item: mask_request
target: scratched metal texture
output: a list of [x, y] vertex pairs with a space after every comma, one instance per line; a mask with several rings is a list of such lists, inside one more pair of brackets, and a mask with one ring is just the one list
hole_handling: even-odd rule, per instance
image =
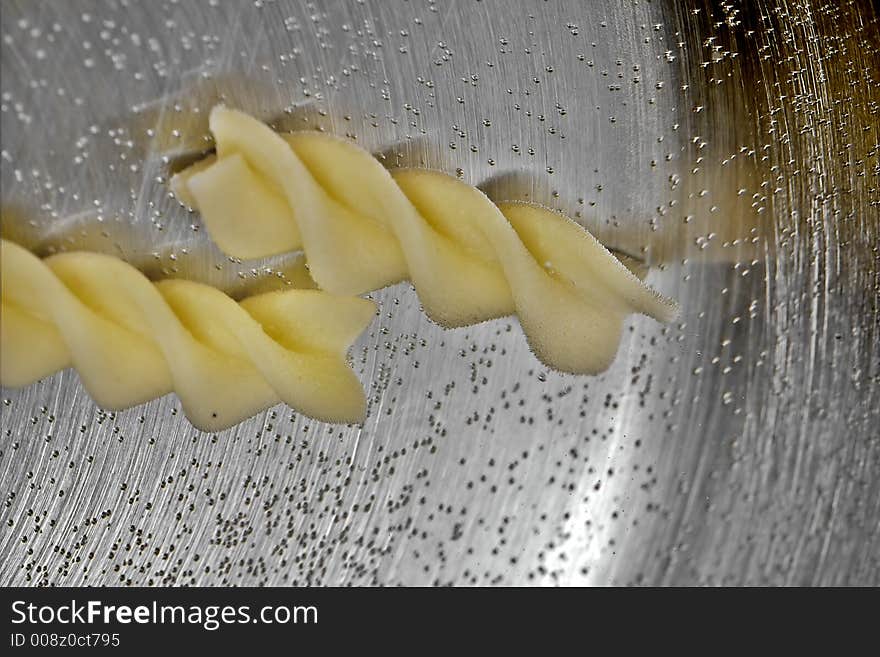
[[640, 316], [628, 319], [617, 362], [602, 376], [578, 377], [549, 372], [529, 353], [515, 318], [447, 332], [426, 321], [408, 284], [376, 292], [381, 312], [352, 350], [353, 363], [367, 390], [370, 408], [364, 426], [331, 426], [303, 418], [280, 405], [220, 434], [200, 433], [187, 424], [173, 395], [124, 412], [104, 413], [90, 401], [71, 370], [2, 396], [0, 584], [59, 585], [525, 584], [880, 585], [880, 283], [878, 162], [880, 29], [872, 1], [781, 0], [573, 2], [429, 1], [2, 1], [2, 233], [42, 254], [80, 247], [120, 255], [154, 277], [181, 276], [207, 281], [239, 296], [285, 284], [295, 253], [258, 262], [230, 262], [211, 245], [198, 219], [167, 195], [167, 175], [208, 148], [205, 114], [218, 100], [254, 113], [280, 129], [322, 129], [355, 140], [389, 165], [433, 166], [481, 187], [494, 199], [531, 199], [568, 212], [610, 246], [650, 264], [649, 283], [682, 302], [682, 318], [666, 328]]

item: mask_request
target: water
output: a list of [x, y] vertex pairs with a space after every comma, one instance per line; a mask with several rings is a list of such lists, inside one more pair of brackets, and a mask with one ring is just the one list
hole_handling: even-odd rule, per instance
[[164, 181], [175, 162], [207, 150], [205, 112], [219, 100], [239, 106], [284, 129], [318, 129], [355, 138], [389, 165], [444, 169], [500, 200], [531, 200], [578, 217], [602, 242], [651, 264], [650, 283], [683, 302], [684, 316], [671, 328], [633, 319], [614, 367], [600, 377], [569, 377], [547, 371], [528, 353], [513, 319], [447, 332], [427, 321], [407, 284], [372, 294], [381, 306], [374, 324], [351, 353], [368, 391], [370, 414], [364, 427], [335, 427], [307, 421], [281, 406], [220, 435], [192, 431], [172, 397], [115, 415], [95, 409], [69, 371], [21, 392], [3, 391], [2, 523], [0, 580], [6, 583], [182, 583], [829, 584], [880, 583], [878, 448], [878, 230], [878, 22], [874, 5], [756, 0], [726, 3], [525, 3], [519, 13], [484, 3], [212, 3], [4, 3], [0, 108], [3, 231], [41, 253], [83, 247], [122, 256], [157, 278], [173, 275], [203, 280], [243, 296], [253, 285], [283, 285], [295, 255], [255, 263], [230, 261], [210, 244], [198, 220], [169, 197]]

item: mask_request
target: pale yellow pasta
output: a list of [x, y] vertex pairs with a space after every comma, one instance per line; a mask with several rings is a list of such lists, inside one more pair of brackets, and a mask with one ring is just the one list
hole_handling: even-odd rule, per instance
[[16, 244], [3, 240], [0, 256], [2, 291], [0, 314], [0, 384], [9, 387], [23, 387], [66, 367], [74, 367], [88, 392], [100, 406], [111, 411], [128, 408], [175, 391], [192, 425], [207, 431], [221, 430], [281, 401], [308, 416], [332, 422], [356, 422], [363, 419], [366, 403], [360, 383], [346, 362], [346, 350], [375, 315], [373, 302], [311, 290], [284, 290], [250, 297], [238, 303], [215, 288], [189, 281], [167, 280], [154, 283], [124, 261], [101, 254], [78, 252], [60, 254], [41, 260]]
[[552, 368], [573, 373], [595, 373], [607, 368], [616, 353], [625, 315], [638, 312], [667, 322], [677, 314], [677, 304], [651, 290], [582, 227], [561, 214], [533, 205], [511, 203], [495, 205], [481, 191], [441, 172], [417, 169], [387, 170], [367, 152], [346, 141], [314, 131], [279, 134], [246, 114], [216, 106], [209, 117], [217, 154], [176, 175], [171, 186], [181, 201], [200, 211], [211, 236], [223, 251], [239, 258], [254, 258], [297, 249], [304, 250], [311, 275], [320, 287], [335, 293], [356, 295], [407, 279], [412, 282], [428, 316], [445, 327], [457, 327], [516, 313], [535, 356]]

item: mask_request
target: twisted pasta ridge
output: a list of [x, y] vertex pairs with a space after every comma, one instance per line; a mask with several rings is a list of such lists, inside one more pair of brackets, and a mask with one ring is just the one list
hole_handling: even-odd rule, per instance
[[244, 113], [217, 106], [210, 113], [210, 127], [215, 139], [217, 153], [175, 175], [171, 187], [180, 200], [201, 213], [210, 235], [221, 249], [234, 257], [253, 258], [296, 249], [304, 250], [310, 273], [320, 288], [336, 293], [357, 295], [410, 279], [429, 318], [446, 327], [458, 327], [516, 313], [533, 352], [545, 365], [570, 373], [596, 373], [607, 368], [617, 351], [624, 317], [636, 311], [667, 322], [677, 315], [677, 305], [647, 287], [584, 228], [563, 215], [538, 206], [519, 203], [493, 204], [481, 191], [446, 174], [422, 169], [400, 169], [389, 172], [367, 152], [346, 141], [314, 131], [279, 134]]
[[346, 362], [346, 350], [375, 315], [372, 301], [311, 290], [288, 290], [256, 295], [238, 303], [215, 288], [186, 280], [149, 281], [142, 273], [119, 259], [94, 253], [70, 252], [41, 260], [17, 244], [3, 240], [0, 254], [2, 301], [0, 320], [0, 385], [19, 388], [72, 365], [89, 393], [104, 409], [121, 410], [175, 391], [191, 424], [204, 431], [217, 431], [233, 425], [280, 401], [309, 416], [331, 422], [353, 422], [363, 419], [366, 401], [359, 381]]

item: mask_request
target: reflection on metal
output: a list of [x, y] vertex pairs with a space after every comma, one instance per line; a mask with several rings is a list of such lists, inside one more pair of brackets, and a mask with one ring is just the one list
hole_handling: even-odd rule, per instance
[[683, 303], [683, 318], [671, 329], [633, 317], [614, 367], [600, 377], [572, 377], [545, 371], [523, 345], [509, 319], [447, 332], [426, 321], [405, 284], [374, 294], [381, 313], [354, 349], [354, 365], [369, 393], [369, 415], [364, 426], [342, 428], [311, 422], [279, 407], [217, 436], [192, 430], [172, 397], [111, 415], [94, 407], [69, 371], [22, 391], [2, 391], [0, 583], [123, 584], [453, 583], [458, 584], [880, 584], [880, 410], [880, 26], [873, 2], [833, 3], [780, 0], [603, 3], [483, 2], [376, 2], [118, 3], [79, 0], [65, 3], [3, 3], [0, 117], [3, 233], [42, 253], [82, 247], [122, 256], [154, 277], [186, 276], [241, 294], [283, 285], [303, 270], [297, 254], [256, 262], [230, 262], [209, 242], [197, 219], [168, 195], [167, 178], [176, 163], [210, 149], [203, 118], [217, 100], [256, 114], [279, 129], [322, 129], [354, 139], [392, 165], [422, 165], [454, 173], [495, 198], [529, 199], [567, 212], [611, 247], [650, 264], [649, 283]]

